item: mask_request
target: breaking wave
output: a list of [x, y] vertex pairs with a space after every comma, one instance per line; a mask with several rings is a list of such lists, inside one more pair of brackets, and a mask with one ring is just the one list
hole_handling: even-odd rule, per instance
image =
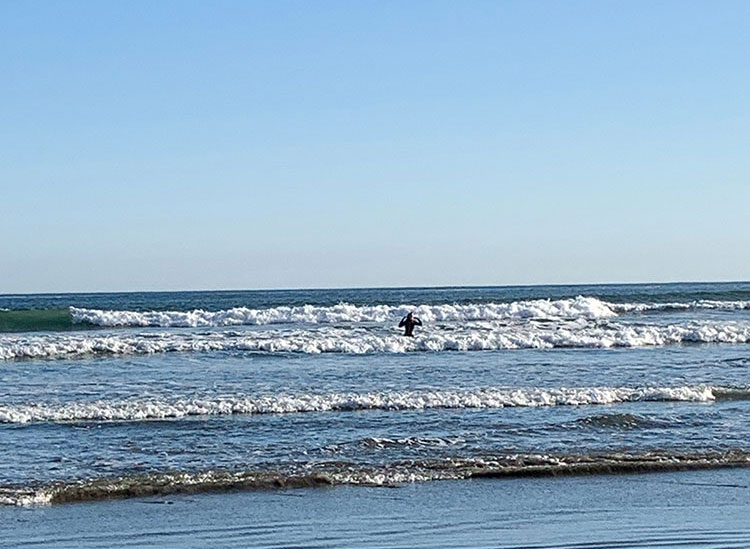
[[609, 303], [610, 308], [615, 312], [619, 313], [663, 311], [715, 310], [732, 311], [750, 310], [750, 301], [745, 300], [735, 301], [705, 300], [696, 300], [688, 302], [652, 303]]
[[372, 466], [341, 462], [327, 463], [269, 471], [261, 470], [247, 470], [233, 471], [219, 470], [167, 472], [74, 481], [61, 481], [29, 486], [0, 486], [0, 504], [13, 505], [41, 505], [194, 493], [281, 489], [338, 485], [391, 486], [408, 483], [455, 479], [574, 475], [595, 475], [677, 471], [750, 466], [750, 455], [741, 451], [711, 453], [663, 453], [575, 455], [495, 455], [473, 458], [460, 457], [435, 460], [412, 460]]
[[264, 308], [237, 307], [225, 310], [209, 311], [198, 309], [183, 311], [145, 311], [96, 309], [75, 307], [52, 309], [0, 310], [0, 332], [67, 331], [89, 328], [141, 327], [186, 328], [242, 326], [257, 326], [281, 324], [393, 323], [412, 310], [426, 323], [487, 321], [504, 320], [508, 321], [582, 319], [610, 319], [622, 314], [700, 310], [722, 310], [727, 311], [750, 310], [750, 301], [699, 300], [688, 302], [654, 303], [616, 303], [589, 296], [579, 296], [574, 298], [552, 300], [548, 299], [523, 300], [505, 303], [446, 304], [357, 305], [346, 303], [325, 306], [317, 305], [283, 306]]
[[242, 307], [212, 312], [203, 310], [181, 311], [153, 311], [145, 312], [87, 309], [71, 307], [70, 311], [74, 322], [107, 327], [129, 326], [134, 327], [197, 327], [259, 325], [293, 323], [327, 324], [332, 323], [393, 322], [412, 311], [425, 322], [431, 322], [519, 319], [606, 318], [616, 316], [610, 305], [596, 298], [580, 296], [572, 299], [548, 300], [543, 299], [505, 303], [421, 305], [382, 305], [360, 306], [344, 303], [331, 306], [319, 306], [307, 305], [292, 307], [285, 306], [262, 309], [254, 309]]
[[0, 406], [0, 423], [62, 422], [71, 421], [133, 421], [181, 418], [191, 416], [209, 416], [243, 414], [283, 414], [313, 412], [343, 412], [373, 410], [394, 411], [436, 409], [492, 409], [509, 407], [569, 406], [600, 405], [644, 401], [665, 401], [706, 402], [730, 399], [750, 399], [750, 388], [738, 388], [699, 385], [672, 387], [595, 387], [550, 389], [534, 388], [521, 389], [487, 388], [471, 390], [435, 390], [313, 394], [243, 395], [208, 398], [189, 398], [166, 400], [155, 399], [56, 403], [39, 403]]
[[74, 322], [106, 327], [196, 327], [258, 325], [294, 323], [306, 323], [319, 324], [353, 322], [393, 322], [412, 311], [425, 322], [462, 322], [482, 320], [570, 319], [574, 318], [603, 319], [615, 317], [619, 313], [677, 310], [711, 309], [732, 311], [750, 309], [750, 301], [715, 301], [705, 300], [681, 303], [612, 303], [593, 297], [579, 296], [575, 298], [555, 300], [542, 299], [501, 303], [422, 305], [382, 305], [360, 306], [344, 303], [331, 306], [316, 306], [310, 305], [256, 309], [242, 307], [212, 312], [203, 310], [181, 311], [155, 311], [145, 312], [87, 309], [71, 307], [70, 313]]
[[177, 352], [241, 351], [272, 354], [279, 353], [347, 353], [352, 354], [533, 349], [574, 348], [604, 348], [660, 346], [688, 343], [750, 343], [750, 322], [694, 322], [682, 324], [658, 325], [582, 321], [512, 325], [497, 321], [481, 321], [470, 325], [426, 326], [416, 338], [402, 337], [395, 328], [367, 327], [318, 327], [307, 330], [302, 329], [193, 332], [185, 331], [136, 333], [34, 334], [0, 337], [0, 359], [47, 358], [64, 358], [88, 355], [126, 355]]

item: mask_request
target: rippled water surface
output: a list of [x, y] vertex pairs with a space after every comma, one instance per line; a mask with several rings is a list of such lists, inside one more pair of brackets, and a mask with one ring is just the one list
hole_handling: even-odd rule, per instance
[[637, 475], [534, 478], [406, 484], [397, 489], [340, 486], [335, 489], [301, 489], [176, 496], [33, 508], [0, 507], [4, 528], [0, 530], [0, 545], [11, 547], [83, 547], [88, 548], [137, 547], [360, 547], [390, 549], [410, 547], [525, 548], [592, 548], [638, 547], [743, 548], [750, 546], [750, 529], [747, 518], [750, 507], [750, 469], [734, 469]]
[[[0, 465], [0, 501], [13, 505], [236, 489], [343, 484], [390, 485], [431, 480], [513, 475], [576, 474], [697, 469], [748, 465], [750, 433], [750, 283], [730, 284], [417, 289], [28, 296], [0, 296]], [[413, 339], [402, 336], [397, 323], [410, 310], [424, 321]]]

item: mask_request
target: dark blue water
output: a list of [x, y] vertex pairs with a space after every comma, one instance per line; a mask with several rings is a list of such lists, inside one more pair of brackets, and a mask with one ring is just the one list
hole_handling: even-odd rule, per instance
[[[287, 485], [344, 484], [383, 485], [484, 475], [585, 473], [710, 467], [748, 464], [750, 432], [750, 283], [648, 285], [107, 294], [0, 296], [0, 306], [9, 314], [6, 333], [0, 336], [0, 497], [5, 503], [64, 501], [187, 491], [207, 491]], [[396, 325], [409, 310], [423, 319], [415, 338], [405, 338]], [[18, 330], [19, 317], [28, 329]]]
[[236, 307], [265, 308], [282, 306], [317, 305], [330, 305], [342, 302], [361, 305], [416, 303], [426, 304], [508, 302], [543, 298], [548, 299], [572, 298], [580, 295], [597, 297], [612, 302], [661, 302], [705, 300], [750, 300], [750, 282], [734, 282], [729, 283], [691, 283], [645, 284], [516, 286], [488, 287], [401, 288], [222, 291], [153, 292], [0, 295], [0, 309], [52, 309], [72, 306], [98, 309], [153, 310], [187, 310], [203, 308], [218, 310]]

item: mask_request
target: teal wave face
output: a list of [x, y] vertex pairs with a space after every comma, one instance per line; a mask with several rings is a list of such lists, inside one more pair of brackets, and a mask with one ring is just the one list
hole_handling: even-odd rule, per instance
[[[22, 332], [45, 331], [65, 331], [74, 329], [74, 324], [69, 307], [59, 309], [42, 309], [20, 310], [0, 311], [0, 332]], [[80, 330], [80, 324], [75, 327]]]

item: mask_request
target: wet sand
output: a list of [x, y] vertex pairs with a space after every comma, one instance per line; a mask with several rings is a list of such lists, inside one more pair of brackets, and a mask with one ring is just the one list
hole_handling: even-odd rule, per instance
[[412, 484], [390, 489], [346, 486], [135, 499], [21, 508], [0, 507], [0, 547], [362, 547], [393, 548], [426, 547], [575, 548], [634, 547], [750, 547], [750, 468], [705, 471], [554, 478], [480, 479]]

